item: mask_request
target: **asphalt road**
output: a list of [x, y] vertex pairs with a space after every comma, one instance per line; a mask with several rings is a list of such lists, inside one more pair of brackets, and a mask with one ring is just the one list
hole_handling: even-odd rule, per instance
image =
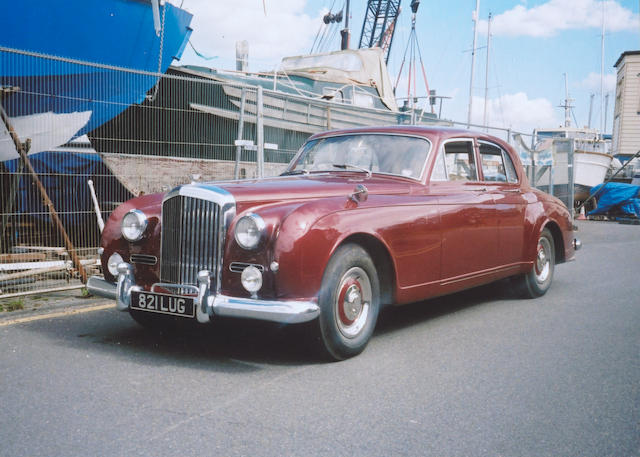
[[640, 227], [611, 223], [581, 222], [579, 234], [584, 243], [576, 262], [558, 266], [553, 286], [546, 296], [535, 300], [516, 300], [505, 287], [495, 285], [384, 312], [375, 335], [364, 354], [345, 362], [326, 364], [312, 358], [304, 341], [305, 327], [286, 327], [243, 321], [223, 321], [212, 327], [164, 338], [144, 331], [126, 315], [110, 309], [7, 325], [0, 324], [0, 456], [237, 456], [423, 456], [640, 456]]

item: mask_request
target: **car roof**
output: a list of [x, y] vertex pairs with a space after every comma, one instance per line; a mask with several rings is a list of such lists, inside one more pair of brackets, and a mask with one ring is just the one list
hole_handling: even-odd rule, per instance
[[327, 131], [313, 135], [309, 140], [320, 138], [350, 134], [377, 133], [385, 133], [411, 135], [421, 136], [432, 140], [445, 140], [458, 137], [473, 138], [488, 140], [499, 144], [504, 147], [509, 147], [507, 143], [495, 136], [482, 132], [460, 128], [441, 126], [426, 126], [404, 125], [392, 125], [390, 126], [373, 126], [334, 130]]

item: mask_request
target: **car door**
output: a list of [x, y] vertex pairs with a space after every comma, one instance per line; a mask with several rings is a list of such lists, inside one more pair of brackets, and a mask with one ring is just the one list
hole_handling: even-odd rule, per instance
[[478, 146], [481, 173], [483, 181], [494, 202], [495, 206], [498, 229], [498, 264], [504, 267], [513, 266], [522, 261], [524, 244], [524, 222], [526, 202], [521, 191], [520, 181], [515, 168], [513, 160], [505, 149], [494, 143], [488, 141], [480, 140]]
[[430, 181], [430, 192], [438, 197], [438, 206], [441, 217], [442, 239], [441, 277], [443, 285], [469, 280], [483, 276], [487, 270], [495, 266], [498, 247], [498, 238], [493, 199], [485, 184], [479, 180], [474, 143], [473, 138], [457, 138], [444, 141], [439, 150]]

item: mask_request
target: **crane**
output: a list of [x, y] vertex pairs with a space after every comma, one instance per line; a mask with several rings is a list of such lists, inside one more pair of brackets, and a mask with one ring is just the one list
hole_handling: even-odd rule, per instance
[[[360, 38], [359, 44], [358, 48], [369, 48], [377, 46], [383, 49], [386, 63], [388, 63], [389, 54], [393, 40], [396, 21], [400, 12], [400, 6], [401, 0], [368, 0], [367, 8]], [[415, 0], [411, 3], [417, 2]]]

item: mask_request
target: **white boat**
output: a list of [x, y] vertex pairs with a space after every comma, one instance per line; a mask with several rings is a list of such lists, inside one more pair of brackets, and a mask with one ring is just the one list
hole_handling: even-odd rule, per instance
[[[549, 150], [552, 152], [552, 165], [557, 170], [568, 170], [568, 148], [554, 147], [554, 140], [563, 139], [573, 139], [574, 165], [574, 201], [582, 201], [588, 197], [591, 188], [604, 182], [605, 178], [613, 159], [611, 152], [611, 141], [603, 138], [597, 129], [566, 127], [560, 127], [552, 129], [534, 129], [534, 137], [536, 141], [535, 150], [539, 153]], [[553, 179], [553, 186], [566, 186], [568, 182], [568, 173], [555, 173]], [[543, 173], [537, 182], [548, 183], [550, 178]]]

